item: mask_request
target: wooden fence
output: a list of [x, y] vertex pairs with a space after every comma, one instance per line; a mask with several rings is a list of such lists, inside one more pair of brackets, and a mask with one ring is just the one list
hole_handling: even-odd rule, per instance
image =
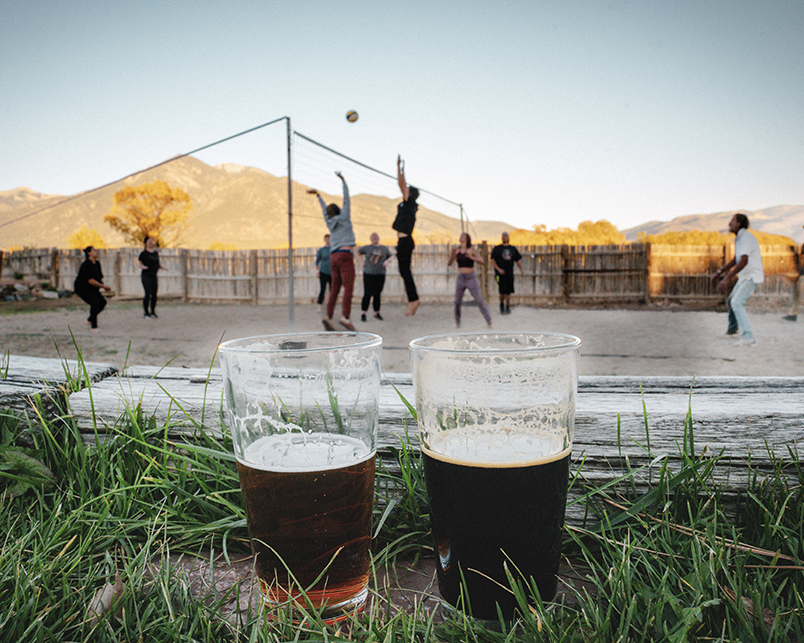
[[[733, 258], [733, 246], [676, 246], [641, 244], [599, 246], [519, 246], [525, 277], [516, 276], [514, 302], [528, 304], [579, 302], [641, 302], [669, 300], [717, 303], [723, 300], [709, 278], [724, 262]], [[237, 302], [256, 304], [288, 303], [290, 294], [288, 250], [215, 251], [182, 249], [160, 249], [161, 270], [159, 288], [161, 297], [179, 297], [186, 301]], [[46, 282], [61, 290], [71, 290], [83, 256], [80, 250], [31, 249], [0, 254], [0, 278], [34, 282]], [[412, 267], [421, 299], [432, 301], [452, 301], [457, 267], [447, 267], [449, 245], [426, 245], [415, 248]], [[799, 259], [794, 247], [761, 246], [766, 279], [753, 296], [780, 301], [791, 297]], [[123, 298], [142, 297], [138, 248], [119, 248], [99, 251], [105, 280]], [[305, 303], [314, 301], [319, 285], [315, 268], [316, 248], [302, 248], [293, 250], [294, 300]], [[491, 247], [484, 243], [478, 247], [488, 261], [477, 269], [485, 298], [495, 300], [496, 284], [488, 259]], [[403, 302], [405, 293], [395, 262], [390, 263], [383, 297], [388, 302]], [[362, 293], [362, 273], [358, 266], [355, 293]]]

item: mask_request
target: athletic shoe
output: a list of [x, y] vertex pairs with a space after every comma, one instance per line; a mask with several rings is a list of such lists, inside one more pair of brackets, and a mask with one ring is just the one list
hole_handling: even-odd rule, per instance
[[362, 322], [366, 322], [367, 321], [367, 317], [365, 313], [361, 314], [361, 320]]
[[720, 335], [718, 335], [719, 338], [724, 339], [737, 339], [739, 336], [739, 332], [735, 331], [736, 332], [726, 332]]
[[783, 316], [783, 319], [789, 321], [793, 322], [797, 321], [797, 315], [793, 314], [790, 314]]
[[158, 315], [154, 312], [152, 311], [150, 314], [151, 317], [154, 318], [158, 318]]
[[744, 339], [740, 338], [735, 344], [735, 346], [755, 346], [756, 344], [756, 340], [754, 339]]
[[356, 330], [354, 326], [348, 318], [342, 317], [339, 321], [339, 323], [347, 329], [351, 331], [355, 331]]
[[144, 313], [143, 317], [147, 319], [151, 317], [152, 316], [148, 313]]
[[322, 318], [322, 323], [327, 331], [334, 331], [336, 330], [333, 324], [332, 325], [332, 320], [328, 318]]
[[383, 320], [383, 318], [379, 312], [377, 312], [374, 314], [374, 318], [381, 321]]

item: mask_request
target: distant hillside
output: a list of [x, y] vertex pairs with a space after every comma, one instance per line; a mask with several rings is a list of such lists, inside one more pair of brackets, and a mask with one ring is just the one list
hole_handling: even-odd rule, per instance
[[638, 233], [657, 234], [673, 231], [701, 230], [706, 231], [727, 231], [729, 221], [735, 212], [743, 212], [748, 215], [751, 228], [765, 232], [791, 237], [798, 244], [804, 243], [804, 205], [780, 205], [754, 211], [746, 210], [737, 210], [707, 214], [686, 215], [665, 222], [659, 221], [653, 221], [621, 231], [628, 240], [636, 240]]
[[[255, 168], [226, 164], [212, 167], [192, 157], [186, 157], [21, 220], [0, 229], [0, 247], [66, 247], [68, 237], [84, 225], [99, 232], [110, 247], [125, 245], [121, 236], [102, 220], [113, 205], [113, 194], [127, 185], [137, 185], [159, 179], [190, 193], [194, 206], [182, 247], [206, 249], [213, 243], [231, 244], [240, 249], [271, 248], [287, 245], [287, 180]], [[385, 244], [395, 244], [396, 236], [391, 227], [399, 200], [364, 194], [352, 194], [353, 223], [358, 243], [368, 243], [370, 234], [377, 231]], [[306, 194], [307, 186], [294, 183], [292, 196], [294, 220], [293, 241], [295, 247], [318, 247], [327, 231], [316, 198]], [[0, 193], [0, 225], [64, 200], [63, 196], [43, 194], [21, 187]], [[419, 207], [415, 237], [418, 243], [456, 243], [461, 230], [460, 219]], [[515, 228], [502, 221], [477, 221], [470, 224], [469, 231], [475, 239], [496, 242], [502, 230]], [[323, 195], [326, 201], [341, 201], [339, 195]]]

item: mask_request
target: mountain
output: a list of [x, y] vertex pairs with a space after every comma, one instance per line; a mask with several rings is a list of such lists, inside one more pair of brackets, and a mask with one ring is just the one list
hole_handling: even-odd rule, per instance
[[[0, 229], [0, 247], [67, 247], [67, 238], [83, 226], [97, 230], [110, 247], [126, 245], [121, 235], [102, 220], [113, 206], [113, 194], [127, 185], [137, 185], [160, 179], [189, 193], [194, 205], [182, 243], [183, 247], [205, 249], [214, 243], [230, 244], [239, 249], [287, 247], [288, 197], [287, 179], [258, 169], [226, 163], [212, 167], [192, 157], [184, 157], [90, 193], [69, 197], [42, 194], [23, 187], [0, 193], [0, 224], [16, 221]], [[399, 200], [367, 194], [353, 194], [351, 198], [353, 227], [359, 244], [368, 243], [371, 232], [378, 232], [383, 243], [395, 245], [396, 235], [391, 227]], [[295, 247], [319, 247], [327, 231], [317, 200], [306, 192], [308, 187], [294, 182], [292, 188], [293, 210], [293, 243]], [[419, 206], [415, 236], [418, 243], [456, 243], [461, 230], [461, 220]], [[476, 240], [486, 240], [496, 243], [502, 230], [515, 228], [501, 221], [476, 221], [469, 224], [468, 230]], [[324, 200], [340, 202], [342, 195], [323, 195]]]
[[748, 216], [751, 228], [764, 232], [786, 236], [790, 237], [800, 245], [804, 240], [804, 205], [780, 205], [754, 211], [746, 210], [736, 210], [706, 214], [700, 214], [681, 216], [665, 222], [659, 221], [652, 221], [621, 231], [628, 240], [636, 240], [638, 233], [657, 234], [673, 231], [701, 230], [706, 231], [727, 231], [729, 219], [737, 212], [743, 212]]

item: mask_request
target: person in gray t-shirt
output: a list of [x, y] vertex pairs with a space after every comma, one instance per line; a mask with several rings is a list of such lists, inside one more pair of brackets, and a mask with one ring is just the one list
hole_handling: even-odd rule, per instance
[[373, 233], [370, 238], [372, 244], [359, 247], [358, 254], [364, 257], [363, 273], [364, 294], [361, 307], [362, 311], [361, 320], [365, 322], [369, 304], [373, 298], [374, 317], [379, 320], [383, 319], [380, 313], [381, 301], [381, 293], [384, 287], [386, 272], [386, 267], [392, 258], [392, 254], [386, 246], [379, 243], [380, 239], [378, 233]]

